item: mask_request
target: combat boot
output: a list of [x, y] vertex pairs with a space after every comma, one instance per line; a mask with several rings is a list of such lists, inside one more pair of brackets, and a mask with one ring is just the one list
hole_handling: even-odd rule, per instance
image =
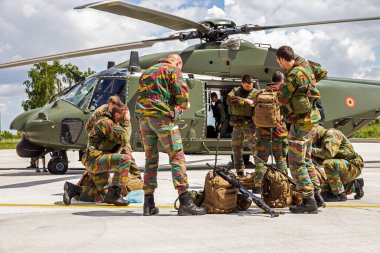
[[318, 209], [318, 207], [315, 199], [314, 196], [309, 196], [311, 197], [307, 197], [303, 198], [303, 200], [301, 204], [295, 206], [291, 206], [289, 209], [290, 212], [295, 213], [313, 213], [317, 211]]
[[81, 192], [81, 187], [73, 184], [69, 182], [66, 181], [64, 185], [64, 188], [63, 201], [65, 205], [70, 205], [71, 203], [71, 199], [75, 196], [79, 196]]
[[325, 197], [325, 201], [328, 202], [340, 202], [347, 201], [347, 197], [346, 193], [343, 192], [343, 193], [336, 195], [332, 194]]
[[354, 180], [355, 191], [356, 195], [353, 197], [356, 199], [361, 199], [364, 195], [364, 189], [363, 191], [364, 184], [364, 180], [363, 178], [359, 178]]
[[121, 191], [119, 186], [111, 186], [108, 190], [107, 194], [105, 195], [104, 202], [108, 204], [113, 204], [117, 206], [125, 206], [129, 205], [129, 202], [123, 198], [123, 197], [120, 193]]
[[206, 211], [203, 207], [197, 207], [193, 202], [191, 199], [190, 195], [187, 191], [179, 196], [180, 205], [178, 210], [178, 214], [179, 216], [198, 215], [203, 215], [207, 212]]
[[314, 197], [316, 201], [318, 207], [322, 207], [325, 208], [326, 206], [325, 202], [321, 194], [320, 189], [315, 189], [314, 192]]
[[144, 197], [143, 215], [146, 216], [148, 216], [155, 215], [159, 213], [159, 210], [156, 206], [155, 208], [154, 195], [152, 194], [146, 194]]

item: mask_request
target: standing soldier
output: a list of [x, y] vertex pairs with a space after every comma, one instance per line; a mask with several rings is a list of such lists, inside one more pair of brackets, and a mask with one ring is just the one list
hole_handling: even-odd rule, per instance
[[352, 145], [344, 134], [340, 131], [336, 129], [326, 129], [319, 125], [317, 129], [317, 134], [314, 140], [314, 147], [312, 151], [313, 160], [320, 164], [322, 164], [327, 175], [327, 179], [322, 186], [322, 195], [326, 202], [341, 201], [346, 201], [348, 193], [349, 195], [354, 189], [357, 194], [353, 197], [358, 200], [364, 196], [363, 185], [364, 187], [364, 182], [362, 178], [356, 179], [361, 173], [361, 171], [364, 166], [361, 156], [356, 153]]
[[[288, 157], [289, 165], [292, 176], [297, 181], [297, 192], [301, 195], [303, 202], [297, 206], [291, 206], [289, 210], [294, 213], [306, 213], [315, 212], [319, 206], [324, 206], [323, 200], [320, 194], [319, 183], [311, 158], [312, 144], [312, 140], [316, 133], [316, 127], [320, 118], [320, 114], [316, 106], [316, 100], [320, 99], [320, 94], [316, 86], [315, 77], [311, 68], [307, 61], [300, 57], [295, 58], [294, 53], [292, 48], [288, 46], [282, 46], [276, 52], [276, 58], [278, 63], [286, 72], [286, 80], [279, 88], [279, 100], [287, 109], [287, 119], [291, 124], [289, 135], [289, 148]], [[317, 197], [318, 205], [317, 204], [315, 196]]]
[[160, 60], [159, 63], [149, 68], [142, 74], [138, 91], [135, 114], [139, 119], [141, 134], [143, 141], [146, 159], [144, 174], [144, 190], [145, 192], [143, 212], [145, 216], [158, 214], [159, 210], [155, 207], [154, 196], [154, 192], [157, 187], [157, 175], [159, 158], [158, 149], [158, 144], [160, 141], [169, 157], [170, 162], [172, 169], [172, 177], [174, 186], [179, 195], [180, 205], [177, 215], [201, 215], [205, 214], [204, 208], [196, 207], [193, 203], [188, 192], [188, 181], [186, 170], [185, 159], [182, 142], [178, 126], [173, 122], [175, 118], [176, 112], [190, 108], [188, 89], [181, 72], [182, 66], [182, 60], [180, 56], [176, 54], [171, 54], [165, 59]]
[[245, 74], [242, 78], [240, 86], [235, 88], [228, 94], [227, 99], [228, 109], [231, 116], [230, 124], [233, 126], [232, 139], [231, 143], [233, 154], [234, 168], [239, 176], [243, 176], [245, 168], [243, 158], [243, 150], [244, 140], [247, 139], [249, 147], [253, 155], [255, 155], [255, 126], [252, 118], [253, 114], [254, 98], [257, 94], [258, 90], [254, 88], [253, 81], [251, 75]]
[[[63, 199], [65, 204], [69, 205], [73, 196], [79, 196], [79, 200], [88, 200], [89, 195], [95, 196], [100, 195], [105, 203], [119, 205], [129, 205], [128, 201], [124, 200], [121, 194], [121, 188], [126, 186], [128, 179], [128, 173], [131, 161], [130, 152], [128, 142], [127, 135], [124, 129], [118, 125], [124, 116], [125, 112], [125, 107], [114, 104], [111, 114], [111, 118], [105, 116], [98, 119], [93, 125], [88, 135], [89, 139], [86, 151], [82, 158], [82, 162], [86, 167], [87, 170], [94, 182], [95, 188], [91, 185], [82, 187], [66, 182], [64, 186], [64, 192]], [[120, 150], [116, 152], [105, 152], [104, 147], [109, 143], [120, 144]], [[112, 179], [111, 187], [104, 187], [108, 183], [110, 170], [114, 170], [114, 175]]]
[[215, 127], [216, 133], [220, 133], [225, 121], [226, 121], [226, 117], [223, 103], [218, 97], [216, 93], [212, 91], [211, 96], [211, 100], [214, 104], [215, 105], [211, 105], [213, 116], [215, 119]]
[[278, 101], [278, 91], [279, 87], [284, 81], [284, 74], [277, 70], [272, 77], [272, 83], [265, 89], [260, 91], [255, 102], [255, 116], [254, 120], [256, 127], [256, 141], [257, 157], [255, 157], [255, 162], [256, 166], [255, 173], [255, 191], [260, 194], [261, 190], [261, 181], [267, 169], [263, 162], [267, 162], [270, 155], [274, 156], [276, 167], [284, 173], [287, 174], [287, 164], [286, 159], [288, 147], [288, 143], [287, 139], [288, 133], [283, 115], [283, 110]]

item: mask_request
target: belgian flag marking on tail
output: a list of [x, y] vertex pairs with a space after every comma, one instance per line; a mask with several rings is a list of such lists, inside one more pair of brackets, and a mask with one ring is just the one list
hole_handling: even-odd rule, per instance
[[351, 109], [355, 108], [356, 103], [353, 97], [349, 96], [348, 95], [345, 99], [346, 108], [347, 107]]

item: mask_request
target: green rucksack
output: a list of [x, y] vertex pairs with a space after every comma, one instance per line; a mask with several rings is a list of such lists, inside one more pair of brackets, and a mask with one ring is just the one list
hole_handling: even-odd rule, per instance
[[297, 114], [304, 114], [310, 112], [312, 108], [312, 104], [310, 101], [308, 94], [311, 83], [313, 83], [313, 80], [309, 72], [305, 69], [302, 67], [298, 66], [293, 69], [296, 69], [300, 71], [308, 78], [309, 82], [305, 93], [298, 94], [296, 93], [299, 87], [300, 86], [298, 86], [290, 100], [290, 106], [291, 108], [288, 107], [292, 113]]

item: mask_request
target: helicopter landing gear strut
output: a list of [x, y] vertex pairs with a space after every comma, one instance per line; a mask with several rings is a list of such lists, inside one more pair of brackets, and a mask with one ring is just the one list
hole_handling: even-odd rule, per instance
[[58, 151], [53, 151], [51, 155], [52, 158], [51, 159], [48, 163], [47, 167], [49, 172], [52, 174], [64, 174], [67, 172], [68, 168], [68, 161], [67, 154], [65, 150], [60, 150]]

